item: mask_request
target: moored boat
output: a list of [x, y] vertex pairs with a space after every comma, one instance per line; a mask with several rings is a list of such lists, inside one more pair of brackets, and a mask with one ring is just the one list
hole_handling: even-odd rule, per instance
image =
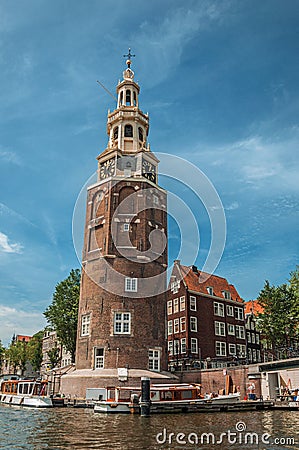
[[47, 381], [25, 380], [6, 380], [1, 382], [0, 389], [0, 403], [9, 405], [20, 406], [32, 407], [39, 408], [52, 407], [52, 400], [47, 395]]
[[[173, 411], [182, 411], [195, 410], [197, 406], [210, 405], [220, 405], [233, 404], [240, 401], [240, 394], [216, 395], [201, 395], [201, 385], [191, 384], [154, 384], [150, 386], [151, 407], [150, 405], [151, 412], [161, 412], [164, 410]], [[94, 408], [94, 412], [111, 413], [134, 413], [139, 412], [140, 406], [140, 389], [127, 387], [109, 387], [102, 390], [101, 399], [95, 402]]]

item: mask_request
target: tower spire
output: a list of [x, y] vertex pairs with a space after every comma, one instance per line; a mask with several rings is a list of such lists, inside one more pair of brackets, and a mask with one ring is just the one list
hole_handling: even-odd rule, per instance
[[126, 63], [129, 69], [130, 69], [131, 63], [132, 63], [131, 58], [136, 56], [136, 55], [131, 53], [131, 49], [129, 47], [128, 54], [124, 54], [123, 57], [129, 58], [126, 61]]

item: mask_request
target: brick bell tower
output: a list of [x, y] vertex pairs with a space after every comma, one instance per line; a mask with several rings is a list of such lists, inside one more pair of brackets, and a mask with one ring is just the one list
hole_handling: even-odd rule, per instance
[[158, 372], [167, 369], [167, 361], [165, 331], [165, 305], [167, 254], [167, 198], [165, 190], [158, 186], [158, 160], [151, 151], [147, 139], [149, 128], [149, 117], [139, 109], [139, 96], [140, 88], [134, 79], [134, 73], [131, 69], [131, 53], [129, 49], [127, 67], [123, 73], [123, 80], [117, 84], [117, 108], [112, 112], [108, 112], [107, 126], [108, 142], [107, 148], [98, 156], [98, 177], [96, 183], [88, 188], [82, 268], [82, 273], [77, 340], [76, 369], [93, 369], [100, 375], [107, 369], [118, 369], [122, 368], [152, 370]]

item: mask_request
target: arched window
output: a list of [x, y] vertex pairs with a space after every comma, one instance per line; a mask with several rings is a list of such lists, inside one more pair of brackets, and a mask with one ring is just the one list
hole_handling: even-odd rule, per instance
[[132, 125], [125, 125], [124, 132], [124, 136], [127, 137], [133, 137], [133, 129]]
[[133, 103], [135, 107], [137, 103], [136, 96], [136, 92], [133, 92]]
[[123, 103], [123, 92], [121, 92], [120, 95], [120, 107]]
[[131, 106], [131, 92], [130, 90], [126, 90], [126, 106]]
[[138, 128], [138, 133], [139, 139], [142, 143], [143, 141], [143, 131], [141, 127]]
[[113, 139], [116, 140], [118, 139], [118, 127], [115, 127], [113, 130]]

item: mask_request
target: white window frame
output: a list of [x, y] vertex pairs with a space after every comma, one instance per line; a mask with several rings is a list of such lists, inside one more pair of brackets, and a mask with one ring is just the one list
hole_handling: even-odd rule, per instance
[[191, 353], [196, 354], [198, 354], [198, 339], [196, 338], [191, 338]]
[[187, 349], [186, 344], [186, 338], [182, 338], [181, 341], [181, 354], [182, 354], [186, 353]]
[[252, 333], [252, 343], [255, 344], [256, 343], [255, 334], [256, 333]]
[[256, 344], [259, 344], [260, 342], [260, 337], [258, 333], [256, 335]]
[[114, 318], [113, 322], [114, 334], [118, 335], [123, 334], [127, 335], [131, 334], [131, 313], [126, 311], [127, 312], [120, 312], [116, 311], [118, 312], [114, 312]]
[[215, 344], [216, 356], [226, 356], [226, 343], [222, 341], [216, 341]]
[[177, 298], [173, 299], [173, 314], [175, 314], [175, 313], [179, 312], [179, 300], [180, 299]]
[[227, 316], [234, 317], [234, 309], [232, 305], [226, 305], [226, 312]]
[[215, 321], [214, 326], [215, 324], [215, 335], [218, 336], [226, 336], [225, 327], [225, 322], [223, 322]]
[[138, 280], [139, 279], [135, 278], [126, 277], [125, 280], [125, 292], [137, 292], [137, 288]]
[[244, 309], [239, 307], [235, 307], [235, 319], [238, 320], [244, 320]]
[[214, 315], [221, 317], [225, 317], [224, 306], [224, 304], [223, 303], [215, 302], [214, 303]]
[[171, 301], [170, 299], [167, 303], [167, 313], [168, 315], [172, 315], [173, 313], [172, 299]]
[[229, 291], [224, 290], [223, 292], [222, 290], [223, 297], [228, 300], [231, 300], [231, 295]]
[[229, 343], [228, 346], [229, 344], [229, 355], [236, 356], [236, 344]]
[[197, 310], [196, 305], [196, 297], [194, 296], [190, 296], [190, 309], [191, 311], [195, 311]]
[[244, 326], [239, 325], [235, 325], [235, 335], [237, 339], [245, 339], [245, 330]]
[[232, 324], [228, 323], [227, 326], [227, 331], [228, 335], [233, 335], [234, 337], [235, 333], [235, 326]]
[[185, 296], [181, 296], [180, 299], [180, 311], [185, 311], [186, 304], [184, 303], [186, 303], [185, 300]]
[[169, 341], [168, 342], [168, 353], [169, 355], [173, 355], [173, 341], [171, 340]]
[[190, 316], [190, 332], [197, 332], [197, 317], [193, 316]]
[[[105, 355], [104, 348], [102, 347], [95, 347], [94, 350], [94, 368], [97, 369], [103, 369], [104, 367], [104, 359]], [[98, 350], [102, 350], [103, 355], [97, 355], [97, 352]]]
[[124, 223], [123, 226], [123, 231], [126, 232], [130, 231], [130, 224], [128, 223]]
[[236, 344], [237, 346], [237, 356], [242, 357], [240, 358], [245, 358], [246, 356], [246, 346], [243, 344]]
[[214, 294], [214, 292], [213, 287], [209, 286], [206, 288], [209, 295], [213, 296]]
[[171, 291], [173, 294], [177, 294], [179, 290], [180, 286], [180, 281], [172, 281], [170, 287], [171, 285]]
[[179, 333], [180, 329], [179, 324], [179, 318], [175, 318], [173, 322], [174, 322], [173, 327], [173, 332], [174, 334]]
[[168, 335], [172, 335], [173, 333], [173, 322], [172, 320], [168, 320]]
[[186, 318], [187, 317], [184, 316], [180, 317], [180, 330], [181, 332], [185, 332], [186, 330]]
[[251, 333], [249, 332], [247, 332], [247, 342], [250, 343], [251, 343]]
[[81, 336], [87, 336], [89, 335], [90, 327], [90, 315], [89, 313], [87, 314], [82, 315], [81, 320]]
[[161, 354], [161, 353], [160, 349], [152, 348], [151, 347], [148, 351], [148, 369], [156, 372], [160, 372]]

